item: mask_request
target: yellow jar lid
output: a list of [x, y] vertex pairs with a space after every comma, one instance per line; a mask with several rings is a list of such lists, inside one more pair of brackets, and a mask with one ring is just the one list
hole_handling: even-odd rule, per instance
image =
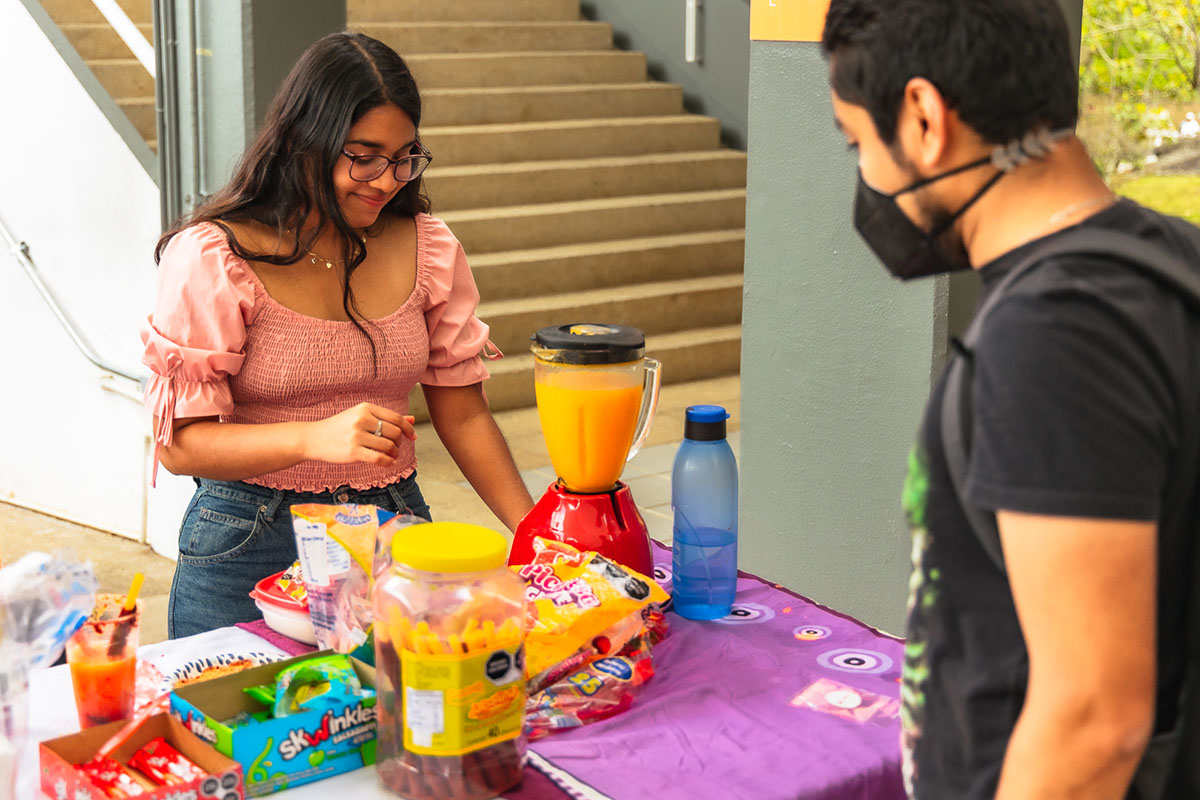
[[395, 561], [415, 569], [430, 572], [463, 573], [492, 570], [503, 566], [507, 558], [508, 544], [504, 536], [493, 530], [473, 524], [448, 522], [435, 522], [407, 527], [396, 533], [392, 543], [392, 554]]

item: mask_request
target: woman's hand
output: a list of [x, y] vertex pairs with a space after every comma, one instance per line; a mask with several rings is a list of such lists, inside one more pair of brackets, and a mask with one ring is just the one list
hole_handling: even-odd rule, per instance
[[303, 451], [305, 459], [341, 464], [360, 462], [388, 467], [401, 455], [398, 445], [403, 438], [415, 440], [414, 417], [402, 415], [388, 408], [364, 402], [328, 418], [307, 425], [304, 432]]

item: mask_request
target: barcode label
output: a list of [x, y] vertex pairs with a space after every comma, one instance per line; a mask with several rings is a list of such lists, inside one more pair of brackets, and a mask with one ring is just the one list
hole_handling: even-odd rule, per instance
[[422, 747], [431, 747], [433, 735], [445, 732], [444, 707], [444, 693], [440, 691], [419, 690], [407, 687], [405, 697], [405, 722], [411, 734], [413, 743]]

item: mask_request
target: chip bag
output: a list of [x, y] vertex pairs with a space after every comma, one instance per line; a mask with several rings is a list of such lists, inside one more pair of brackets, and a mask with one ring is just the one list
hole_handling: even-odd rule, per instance
[[668, 596], [654, 580], [613, 562], [593, 552], [582, 552], [564, 543], [539, 538], [534, 541], [535, 554], [531, 563], [512, 567], [526, 583], [526, 672], [533, 692], [596, 657], [618, 651], [645, 630], [644, 615], [656, 604], [666, 603]]

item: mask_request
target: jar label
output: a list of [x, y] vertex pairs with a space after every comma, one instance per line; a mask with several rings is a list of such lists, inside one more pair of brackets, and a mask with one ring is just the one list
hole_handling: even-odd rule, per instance
[[524, 652], [523, 645], [513, 644], [456, 655], [419, 653], [406, 648], [401, 653], [401, 701], [403, 705], [404, 749], [425, 755], [460, 755], [516, 737], [521, 733], [526, 698]]

